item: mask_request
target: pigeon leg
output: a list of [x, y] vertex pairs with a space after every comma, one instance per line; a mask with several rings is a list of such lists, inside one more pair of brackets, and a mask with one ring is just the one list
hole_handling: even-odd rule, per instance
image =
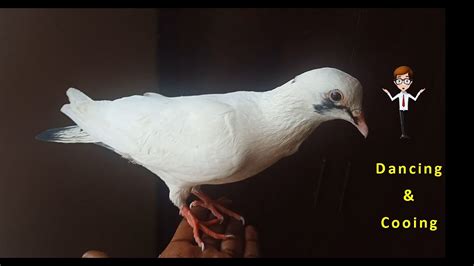
[[221, 225], [224, 220], [224, 216], [217, 210], [215, 206], [207, 204], [202, 201], [195, 200], [197, 201], [193, 201], [190, 205], [190, 208], [197, 206], [210, 210], [212, 214], [216, 217], [217, 222]]
[[216, 239], [220, 239], [222, 240], [235, 237], [233, 235], [229, 235], [221, 234], [215, 232], [209, 229], [207, 226], [208, 225], [216, 224], [218, 221], [217, 219], [209, 220], [211, 221], [203, 222], [199, 221], [197, 217], [193, 214], [192, 214], [190, 210], [187, 206], [183, 206], [180, 210], [180, 214], [185, 218], [193, 230], [193, 234], [195, 241], [202, 250], [204, 250], [204, 243], [199, 235], [199, 230], [208, 235]]
[[191, 209], [194, 206], [200, 206], [204, 208], [209, 209], [214, 216], [221, 221], [219, 222], [222, 223], [224, 219], [223, 214], [227, 215], [234, 218], [234, 219], [239, 220], [241, 221], [244, 226], [245, 224], [245, 220], [241, 215], [234, 212], [226, 208], [219, 203], [213, 200], [198, 189], [194, 187], [191, 191], [194, 195], [198, 197], [201, 200], [196, 200], [191, 203], [190, 205]]

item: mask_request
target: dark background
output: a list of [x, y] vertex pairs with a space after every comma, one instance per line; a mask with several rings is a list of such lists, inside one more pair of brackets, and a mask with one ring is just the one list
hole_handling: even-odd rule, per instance
[[156, 225], [158, 180], [144, 168], [131, 164], [97, 145], [65, 145], [40, 142], [34, 139], [35, 135], [47, 128], [70, 125], [72, 121], [58, 110], [67, 102], [66, 89], [73, 85], [96, 99], [110, 99], [152, 90], [157, 87], [157, 11], [152, 9], [0, 9], [0, 119], [2, 126], [0, 133], [1, 158], [0, 163], [0, 257], [80, 257], [88, 249], [106, 250], [113, 256], [151, 257], [157, 253], [157, 229]]
[[[141, 167], [127, 163], [117, 155], [95, 145], [60, 145], [40, 143], [33, 140], [33, 135], [46, 128], [68, 125], [70, 121], [58, 111], [66, 99], [64, 93], [68, 86], [78, 86], [94, 99], [109, 99], [151, 91], [173, 96], [248, 90], [262, 91], [275, 88], [302, 72], [324, 66], [336, 67], [358, 78], [364, 87], [364, 109], [370, 132], [367, 140], [349, 123], [341, 121], [326, 122], [313, 133], [296, 154], [281, 161], [255, 177], [239, 183], [205, 188], [215, 197], [225, 195], [234, 200], [234, 205], [260, 232], [263, 255], [271, 257], [443, 257], [445, 253], [445, 178], [425, 175], [375, 175], [375, 163], [445, 165], [445, 11], [441, 9], [198, 9], [118, 10], [0, 10], [0, 34], [5, 34], [8, 41], [0, 43], [2, 96], [1, 101], [1, 119], [8, 128], [3, 130], [0, 190], [0, 256], [15, 257], [43, 256], [78, 257], [88, 248], [104, 249], [115, 257], [156, 257], [168, 242], [180, 218], [168, 198], [168, 191], [163, 182]], [[410, 65], [415, 73], [415, 80], [409, 92], [414, 95], [423, 87], [427, 88], [417, 102], [411, 102], [408, 120], [408, 134], [413, 138], [407, 142], [399, 140], [400, 133], [397, 102], [391, 102], [380, 88], [385, 87], [394, 95], [398, 91], [392, 81], [392, 70], [399, 65]], [[412, 229], [382, 230], [379, 220], [385, 216], [397, 219], [438, 219], [438, 231]], [[402, 200], [404, 189], [412, 189], [416, 202], [408, 203]]]

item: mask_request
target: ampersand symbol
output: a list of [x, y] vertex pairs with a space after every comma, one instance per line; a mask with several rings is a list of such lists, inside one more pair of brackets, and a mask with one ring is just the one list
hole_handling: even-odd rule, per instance
[[414, 201], [414, 195], [412, 195], [412, 191], [410, 189], [406, 189], [408, 190], [405, 190], [405, 194], [403, 198], [406, 201]]

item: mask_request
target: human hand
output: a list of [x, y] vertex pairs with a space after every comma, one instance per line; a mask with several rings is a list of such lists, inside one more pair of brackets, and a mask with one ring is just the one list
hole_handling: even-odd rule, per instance
[[424, 89], [421, 89], [419, 93], [420, 93], [420, 94], [426, 90], [426, 88], [422, 88]]
[[[181, 221], [172, 239], [166, 248], [159, 256], [159, 258], [237, 258], [237, 257], [252, 258], [259, 257], [258, 236], [257, 232], [254, 227], [249, 225], [244, 228], [241, 222], [228, 217], [221, 225], [217, 224], [208, 227], [218, 233], [232, 234], [236, 237], [224, 240], [219, 240], [212, 238], [203, 233], [202, 239], [206, 247], [204, 251], [194, 242], [193, 231], [185, 219]], [[209, 211], [201, 207], [195, 207], [190, 210], [201, 220], [207, 220], [212, 216]], [[83, 254], [82, 258], [107, 258], [109, 257], [105, 252], [94, 250], [89, 250]], [[224, 200], [220, 200], [222, 204]]]
[[[259, 256], [258, 245], [258, 234], [254, 227], [249, 225], [244, 227], [241, 222], [226, 216], [226, 219], [222, 225], [217, 224], [208, 227], [218, 233], [232, 234], [236, 237], [223, 240], [219, 240], [212, 238], [203, 233], [202, 239], [205, 245], [204, 251], [195, 243], [192, 229], [185, 219], [181, 221], [171, 241], [165, 249], [159, 256], [159, 258], [236, 258], [240, 257], [249, 258], [254, 258]], [[191, 211], [201, 220], [208, 220], [213, 217], [209, 211], [200, 207], [194, 207]], [[220, 200], [222, 204], [224, 200]]]
[[387, 90], [384, 88], [382, 88], [383, 91], [388, 94], [389, 93], [388, 90]]

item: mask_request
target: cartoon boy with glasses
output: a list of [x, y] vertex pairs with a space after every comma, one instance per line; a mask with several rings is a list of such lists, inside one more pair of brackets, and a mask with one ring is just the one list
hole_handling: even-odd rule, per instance
[[415, 97], [410, 94], [406, 92], [411, 85], [413, 81], [413, 72], [411, 68], [407, 66], [400, 66], [394, 70], [393, 74], [394, 80], [394, 84], [402, 91], [396, 95], [393, 98], [387, 89], [381, 88], [390, 98], [392, 102], [396, 99], [399, 99], [399, 108], [401, 127], [401, 139], [407, 139], [409, 138], [405, 130], [405, 117], [408, 110], [408, 103], [410, 98], [415, 101], [417, 100], [420, 95], [425, 89], [425, 87], [419, 91]]

